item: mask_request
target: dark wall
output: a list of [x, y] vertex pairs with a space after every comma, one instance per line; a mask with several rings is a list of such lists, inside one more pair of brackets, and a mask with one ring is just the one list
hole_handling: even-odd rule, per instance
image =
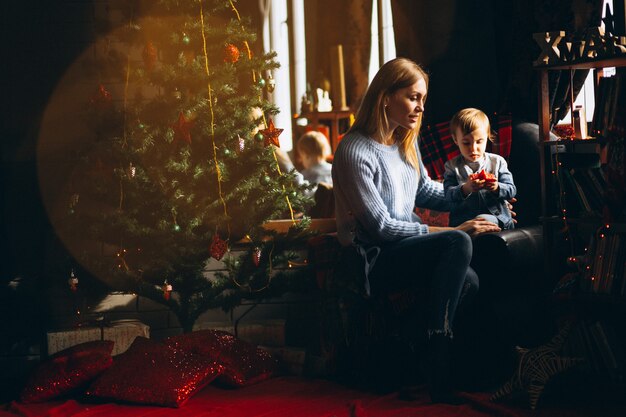
[[2, 212], [0, 231], [2, 260], [0, 264], [0, 314], [2, 318], [0, 326], [0, 365], [3, 370], [0, 380], [0, 400], [9, 397], [19, 384], [25, 370], [38, 354], [45, 314], [42, 301], [46, 290], [46, 273], [42, 265], [48, 249], [55, 244], [40, 197], [37, 174], [36, 152], [39, 124], [48, 99], [63, 71], [89, 42], [93, 28], [90, 21], [92, 14], [91, 1], [56, 1], [43, 2], [2, 2], [2, 75], [1, 147], [2, 151], [0, 205]]
[[448, 121], [454, 113], [464, 107], [476, 107], [482, 109], [489, 114], [498, 110], [503, 81], [498, 68], [498, 56], [501, 51], [499, 44], [504, 42], [505, 33], [497, 25], [501, 18], [495, 4], [509, 2], [495, 2], [491, 0], [462, 1], [456, 0], [425, 0], [417, 2], [409, 0], [397, 0], [392, 2], [398, 55], [408, 57], [423, 65], [430, 76], [429, 94], [425, 115], [425, 123], [436, 123]]

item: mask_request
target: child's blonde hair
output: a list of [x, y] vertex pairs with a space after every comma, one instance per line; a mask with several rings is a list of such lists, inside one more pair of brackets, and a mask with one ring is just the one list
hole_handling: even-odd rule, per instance
[[331, 152], [328, 140], [324, 134], [318, 131], [309, 131], [302, 135], [297, 142], [297, 149], [299, 153], [318, 159], [325, 159]]
[[485, 113], [478, 109], [474, 108], [465, 108], [456, 113], [452, 118], [450, 122], [449, 129], [452, 136], [456, 141], [462, 138], [454, 137], [458, 128], [463, 136], [468, 134], [481, 127], [485, 127], [488, 133], [488, 139], [493, 142], [495, 137], [494, 133], [492, 132], [489, 119]]

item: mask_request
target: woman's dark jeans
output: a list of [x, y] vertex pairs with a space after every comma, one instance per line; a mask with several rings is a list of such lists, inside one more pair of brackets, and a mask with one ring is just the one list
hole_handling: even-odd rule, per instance
[[477, 275], [469, 266], [472, 255], [472, 241], [467, 233], [456, 230], [452, 230], [405, 238], [382, 246], [369, 277], [373, 294], [377, 294], [411, 288], [428, 291], [428, 335], [439, 334], [452, 337], [452, 323], [461, 300], [476, 293], [479, 285]]

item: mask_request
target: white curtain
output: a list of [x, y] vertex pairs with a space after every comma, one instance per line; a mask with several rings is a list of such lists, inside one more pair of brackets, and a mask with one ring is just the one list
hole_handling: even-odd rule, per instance
[[[287, 22], [287, 0], [259, 0], [259, 5], [263, 18], [263, 43], [265, 52], [273, 51], [277, 53], [277, 59], [281, 66], [272, 72], [276, 83], [271, 99], [280, 109], [280, 113], [273, 117], [274, 124], [278, 128], [284, 129], [283, 133], [279, 136], [281, 148], [286, 151], [291, 150], [293, 146], [292, 135], [290, 86], [291, 82], [289, 68], [290, 61], [289, 46], [289, 32]], [[263, 78], [267, 78], [267, 74], [263, 74]]]
[[370, 82], [382, 64], [396, 57], [396, 49], [394, 35], [393, 20], [391, 6], [391, 0], [372, 0], [371, 44], [370, 58], [370, 62], [368, 74], [368, 79]]

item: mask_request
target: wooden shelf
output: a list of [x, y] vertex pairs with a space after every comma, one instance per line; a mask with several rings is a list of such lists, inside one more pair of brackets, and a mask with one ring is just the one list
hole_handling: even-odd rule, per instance
[[345, 121], [349, 122], [352, 111], [348, 109], [346, 110], [341, 110], [326, 112], [320, 112], [316, 111], [303, 113], [302, 116], [308, 119], [310, 124], [314, 126], [318, 125], [321, 122], [329, 122], [330, 126], [330, 135], [329, 139], [332, 151], [334, 153], [339, 142], [339, 135], [345, 132], [340, 132], [340, 122]]
[[548, 65], [535, 66], [534, 68], [540, 70], [557, 70], [580, 69], [602, 68], [609, 67], [617, 67], [626, 66], [626, 54], [603, 59], [596, 59], [582, 60], [571, 63], [567, 63]]

